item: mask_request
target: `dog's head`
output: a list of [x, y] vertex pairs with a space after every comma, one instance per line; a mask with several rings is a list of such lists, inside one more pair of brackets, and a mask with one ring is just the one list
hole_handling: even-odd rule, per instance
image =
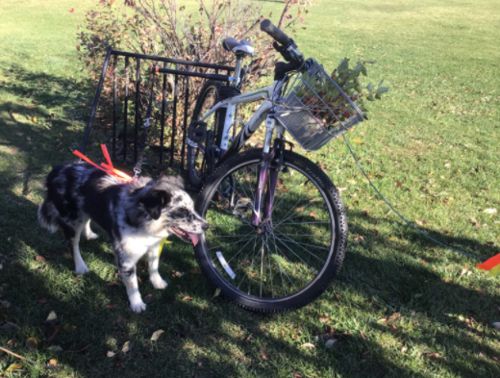
[[161, 176], [158, 180], [152, 181], [144, 187], [137, 190], [134, 196], [140, 214], [137, 214], [149, 233], [162, 237], [173, 234], [188, 242], [192, 242], [195, 246], [199, 239], [199, 235], [203, 233], [208, 227], [207, 222], [194, 210], [194, 203], [192, 199], [184, 189], [183, 181], [179, 177], [167, 176]]

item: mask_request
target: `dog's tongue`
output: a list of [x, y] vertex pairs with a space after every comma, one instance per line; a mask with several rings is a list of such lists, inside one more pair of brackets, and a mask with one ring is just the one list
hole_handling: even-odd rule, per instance
[[195, 246], [198, 244], [199, 240], [199, 236], [196, 234], [191, 233], [190, 232], [189, 237], [194, 247]]

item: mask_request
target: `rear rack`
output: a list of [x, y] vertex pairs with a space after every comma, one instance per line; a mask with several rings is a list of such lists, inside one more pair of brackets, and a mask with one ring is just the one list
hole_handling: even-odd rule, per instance
[[78, 150], [91, 156], [98, 151], [98, 144], [103, 143], [108, 145], [113, 160], [117, 166], [130, 170], [137, 161], [140, 147], [140, 133], [144, 132], [143, 125], [148, 95], [144, 77], [151, 74], [150, 66], [155, 64], [158, 68], [155, 77], [151, 127], [148, 132], [148, 139], [146, 143], [145, 168], [150, 174], [157, 174], [170, 168], [181, 174], [185, 172], [187, 127], [190, 121], [190, 117], [198, 92], [192, 88], [195, 84], [202, 85], [201, 81], [209, 79], [228, 83], [230, 75], [235, 69], [231, 66], [177, 59], [116, 50], [109, 48], [106, 53], [87, 124]]

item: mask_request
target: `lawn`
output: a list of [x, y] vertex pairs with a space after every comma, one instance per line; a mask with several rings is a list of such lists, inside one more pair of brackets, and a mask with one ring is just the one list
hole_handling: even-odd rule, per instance
[[[109, 244], [104, 239], [82, 243], [82, 252], [92, 272], [83, 277], [74, 276], [71, 257], [61, 235], [49, 235], [36, 224], [36, 208], [43, 195], [43, 179], [52, 165], [70, 159], [69, 147], [80, 141], [95, 83], [88, 81], [76, 54], [76, 31], [92, 1], [50, 0], [3, 0], [0, 9], [0, 232], [0, 345], [23, 358], [0, 353], [0, 376], [98, 377], [103, 376], [229, 376], [290, 377], [380, 376], [500, 377], [500, 340], [492, 323], [500, 321], [499, 280], [475, 268], [475, 264], [499, 252], [499, 181], [500, 75], [500, 4], [494, 0], [317, 0], [306, 17], [307, 28], [295, 35], [300, 48], [331, 68], [344, 56], [377, 61], [369, 69], [370, 78], [383, 79], [391, 90], [384, 100], [372, 105], [369, 119], [348, 135], [371, 179], [406, 217], [414, 221], [434, 238], [454, 248], [436, 244], [401, 224], [364, 180], [340, 138], [309, 158], [320, 162], [340, 190], [348, 211], [350, 233], [347, 258], [338, 279], [317, 301], [297, 311], [269, 316], [250, 313], [216, 296], [198, 268], [190, 247], [175, 241], [163, 255], [160, 271], [170, 284], [166, 291], [155, 291], [148, 282], [144, 266], [140, 267], [141, 289], [148, 304], [147, 312], [138, 316], [129, 311], [124, 289], [117, 277]], [[165, 331], [157, 340], [151, 340], [154, 331]], [[58, 319], [45, 321], [53, 310]], [[267, 9], [276, 5], [262, 1]], [[324, 342], [333, 338], [333, 346]]]

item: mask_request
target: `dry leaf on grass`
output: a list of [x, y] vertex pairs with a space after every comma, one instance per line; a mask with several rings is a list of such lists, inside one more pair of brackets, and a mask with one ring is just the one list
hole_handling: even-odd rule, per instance
[[121, 352], [125, 354], [129, 352], [130, 350], [130, 341], [126, 341], [123, 345], [121, 351]]
[[165, 331], [161, 329], [157, 329], [159, 330], [154, 331], [150, 339], [152, 341], [157, 341], [160, 337]]
[[314, 344], [307, 342], [309, 343], [305, 343], [301, 345], [302, 348], [312, 350], [310, 349], [314, 349], [316, 346]]
[[435, 360], [443, 358], [442, 357], [442, 355], [438, 352], [426, 352], [422, 354], [427, 358]]
[[24, 367], [20, 364], [18, 363], [13, 363], [9, 365], [5, 371], [6, 373], [10, 373], [19, 370], [20, 370]]
[[57, 320], [57, 316], [56, 312], [52, 310], [48, 315], [46, 319], [47, 322], [52, 322], [56, 320]]
[[57, 367], [58, 365], [58, 360], [54, 358], [51, 358], [47, 363], [47, 367], [51, 369], [53, 369]]
[[111, 351], [107, 351], [106, 356], [109, 358], [111, 358], [115, 356], [116, 354], [115, 352]]
[[26, 340], [26, 346], [31, 349], [35, 349], [38, 347], [39, 343], [39, 342], [38, 338], [34, 337], [28, 337]]

